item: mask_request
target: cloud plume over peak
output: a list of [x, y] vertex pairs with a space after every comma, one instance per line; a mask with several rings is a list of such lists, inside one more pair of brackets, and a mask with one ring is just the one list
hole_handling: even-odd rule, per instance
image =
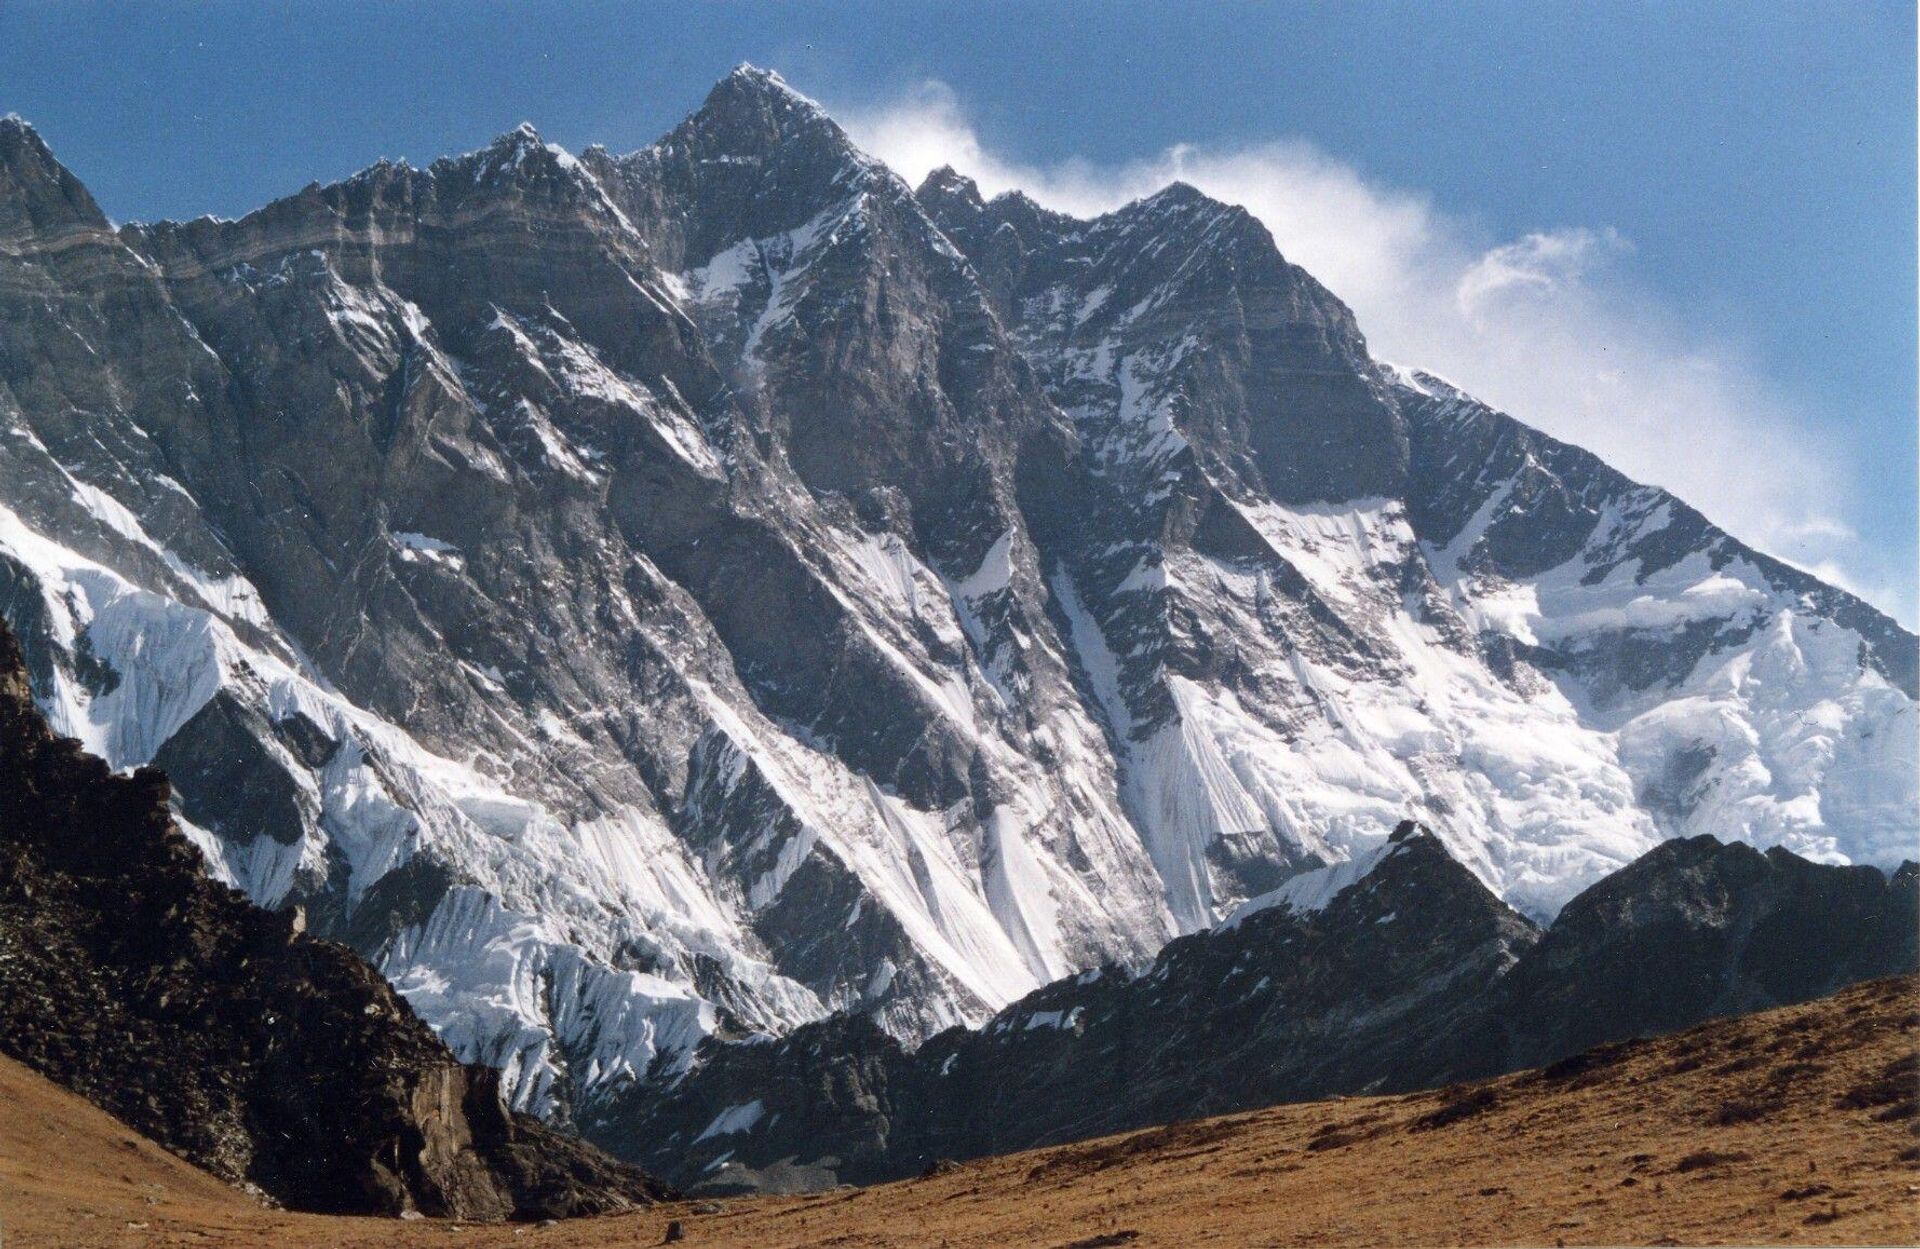
[[1179, 180], [1250, 211], [1268, 227], [1285, 256], [1312, 272], [1353, 308], [1377, 356], [1434, 372], [1552, 434], [1591, 449], [1631, 476], [1672, 490], [1744, 540], [1854, 591], [1913, 626], [1916, 589], [1903, 557], [1863, 543], [1849, 509], [1873, 505], [1851, 489], [1851, 474], [1788, 396], [1734, 346], [1703, 337], [1675, 309], [1633, 283], [1619, 261], [1633, 250], [1631, 241], [1606, 225], [1557, 225], [1502, 241], [1415, 191], [1380, 184], [1308, 142], [1285, 140], [1229, 149], [1184, 143], [1124, 164], [1106, 165], [1075, 159], [1038, 166], [1008, 159], [983, 142], [953, 90], [930, 80], [879, 106], [839, 110], [855, 140], [913, 184], [943, 164], [974, 178], [988, 197], [1015, 188], [1050, 207], [1080, 216], [1096, 216]]
[[1629, 250], [1631, 245], [1613, 229], [1572, 228], [1532, 232], [1514, 242], [1489, 248], [1462, 275], [1456, 287], [1456, 301], [1463, 316], [1475, 319], [1485, 303], [1512, 291], [1551, 295], [1581, 281], [1597, 263], [1604, 263], [1606, 252]]

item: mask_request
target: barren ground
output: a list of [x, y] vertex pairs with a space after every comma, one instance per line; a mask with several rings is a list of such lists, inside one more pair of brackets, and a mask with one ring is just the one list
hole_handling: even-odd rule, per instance
[[1465, 1244], [1920, 1243], [1920, 981], [1901, 979], [1860, 986], [1819, 1002], [1711, 1025], [1657, 1041], [1610, 1048], [1542, 1071], [1408, 1097], [1340, 1099], [1197, 1122], [960, 1165], [918, 1181], [799, 1197], [728, 1200], [541, 1227], [334, 1218], [270, 1211], [144, 1140], [107, 1115], [13, 1063], [0, 1060], [0, 1227], [4, 1246], [616, 1246], [661, 1244], [670, 1219], [682, 1222], [687, 1246], [1044, 1246], [1048, 1247]]

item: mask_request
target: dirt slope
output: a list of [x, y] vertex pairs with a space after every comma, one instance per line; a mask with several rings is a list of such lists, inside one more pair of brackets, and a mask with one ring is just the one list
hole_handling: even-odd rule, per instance
[[922, 1180], [857, 1191], [679, 1207], [541, 1227], [327, 1218], [269, 1212], [135, 1136], [109, 1117], [13, 1064], [0, 1067], [0, 1214], [8, 1245], [580, 1246], [661, 1244], [669, 1219], [682, 1220], [688, 1246], [1198, 1246], [1400, 1244], [1914, 1243], [1920, 1240], [1920, 982], [1905, 978], [1862, 985], [1818, 1002], [1705, 1026], [1660, 1040], [1604, 1048], [1541, 1071], [1417, 1096], [1307, 1103], [957, 1166]]

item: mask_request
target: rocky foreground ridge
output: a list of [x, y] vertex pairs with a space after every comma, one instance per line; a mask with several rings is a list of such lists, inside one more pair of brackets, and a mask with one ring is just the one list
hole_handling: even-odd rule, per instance
[[525, 1219], [611, 1211], [652, 1203], [668, 1191], [640, 1172], [503, 1105], [498, 1071], [460, 1063], [374, 969], [347, 948], [303, 934], [297, 918], [265, 912], [207, 876], [202, 856], [170, 820], [166, 777], [150, 767], [119, 777], [72, 740], [52, 735], [32, 700], [25, 664], [11, 632], [0, 625], [0, 1050], [84, 1096], [182, 1157], [288, 1207], [315, 1211]]
[[[0, 1096], [23, 1110], [0, 1120], [0, 1217], [21, 1249], [121, 1249], [134, 1223], [149, 1249], [421, 1249], [447, 1246], [585, 1249], [665, 1243], [678, 1222], [686, 1245], [729, 1249], [888, 1249], [921, 1244], [977, 1249], [1022, 1245], [1168, 1249], [1270, 1242], [1362, 1249], [1384, 1244], [1601, 1243], [1910, 1245], [1920, 1238], [1920, 1213], [1909, 1190], [1920, 1148], [1920, 1087], [1914, 1081], [1920, 1026], [1920, 982], [1911, 977], [1865, 983], [1803, 1005], [1711, 1022], [1661, 1039], [1609, 1045], [1549, 1068], [1421, 1093], [1297, 1104], [935, 1168], [918, 1180], [851, 1191], [687, 1202], [540, 1229], [466, 1225], [350, 1219], [264, 1210], [128, 1133], [126, 1128], [0, 1056]], [[97, 1219], [73, 1219], [77, 1197]]]
[[1176, 939], [1141, 973], [1113, 966], [1056, 983], [1012, 1005], [979, 1030], [950, 1030], [911, 1053], [865, 1018], [837, 1017], [769, 1043], [708, 1042], [678, 1085], [620, 1107], [591, 1126], [600, 1138], [685, 1185], [710, 1191], [793, 1190], [916, 1176], [929, 1166], [1216, 1114], [1341, 1095], [1406, 1092], [1552, 1064], [1609, 1042], [1671, 1033], [1705, 1020], [1810, 1000], [1859, 981], [1920, 970], [1920, 867], [1909, 861], [1890, 877], [1872, 867], [1835, 867], [1703, 837], [1668, 842], [1577, 896], [1544, 931], [1500, 901], [1430, 833], [1408, 822], [1368, 861], [1301, 876], [1212, 931]]

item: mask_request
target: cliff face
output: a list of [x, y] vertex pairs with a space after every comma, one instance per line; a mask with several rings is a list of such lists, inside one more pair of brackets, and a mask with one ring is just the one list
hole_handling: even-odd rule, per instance
[[170, 818], [168, 780], [152, 767], [123, 777], [48, 728], [32, 699], [25, 662], [12, 633], [0, 626], [0, 1048], [201, 1166], [294, 1208], [355, 1213], [421, 1212], [470, 1218], [535, 1217], [604, 1211], [649, 1202], [663, 1191], [642, 1173], [503, 1108], [497, 1071], [461, 1065], [374, 970], [344, 946], [305, 936], [300, 915], [270, 915], [206, 876], [203, 859]]

